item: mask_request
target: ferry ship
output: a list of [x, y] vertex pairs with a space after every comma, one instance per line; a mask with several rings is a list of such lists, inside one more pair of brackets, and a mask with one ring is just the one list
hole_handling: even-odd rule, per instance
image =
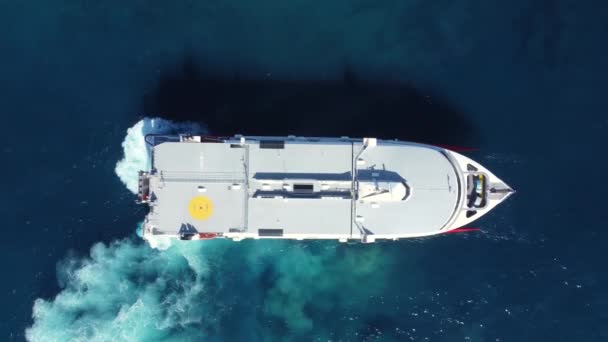
[[183, 135], [148, 135], [145, 140], [149, 145], [150, 169], [139, 171], [138, 202], [150, 206], [143, 227], [143, 237], [152, 244], [161, 239], [195, 240], [217, 238], [227, 238], [237, 241], [244, 239], [334, 239], [344, 242], [355, 239], [368, 244], [380, 239], [393, 240], [434, 235], [453, 231], [481, 217], [514, 193], [512, 188], [477, 162], [447, 148], [405, 141], [370, 138], [349, 138], [242, 136], [220, 137]]

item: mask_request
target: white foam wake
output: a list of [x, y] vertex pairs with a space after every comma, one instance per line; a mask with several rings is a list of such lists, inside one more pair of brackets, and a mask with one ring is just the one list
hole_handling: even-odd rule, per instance
[[138, 171], [143, 170], [149, 170], [149, 150], [145, 140], [146, 134], [174, 134], [183, 133], [202, 134], [206, 133], [206, 128], [198, 124], [190, 122], [177, 123], [169, 120], [158, 118], [144, 118], [128, 129], [127, 134], [122, 144], [124, 155], [123, 159], [117, 162], [115, 169], [116, 174], [129, 190], [134, 193], [137, 193], [138, 187]]
[[[284, 241], [256, 241], [233, 243], [227, 240], [199, 241], [176, 241], [170, 249], [160, 252], [134, 239], [124, 239], [108, 244], [94, 244], [88, 257], [69, 256], [57, 265], [58, 279], [62, 289], [54, 298], [39, 298], [35, 300], [32, 313], [33, 323], [25, 331], [26, 340], [34, 342], [43, 341], [205, 341], [308, 340], [311, 332], [328, 340], [333, 336], [353, 336], [364, 329], [370, 321], [382, 314], [392, 321], [401, 316], [401, 311], [386, 312], [386, 306], [369, 306], [370, 298], [380, 298], [389, 282], [388, 275], [397, 272], [386, 267], [395, 256], [380, 246], [343, 246], [326, 242], [300, 245]], [[335, 312], [347, 312], [359, 318], [351, 321], [338, 317], [339, 324], [321, 324], [318, 317], [333, 317]], [[289, 335], [276, 335], [276, 324], [285, 324]], [[242, 284], [252, 284], [244, 292]], [[274, 275], [269, 283], [268, 273]], [[266, 324], [277, 320], [282, 323]]]

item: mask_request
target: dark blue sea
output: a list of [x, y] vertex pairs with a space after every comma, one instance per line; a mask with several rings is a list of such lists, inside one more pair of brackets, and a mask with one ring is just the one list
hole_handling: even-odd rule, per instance
[[[16, 1], [0, 0], [0, 167], [1, 269], [0, 341], [354, 341], [608, 341], [608, 209], [608, 4], [604, 1], [535, 0], [489, 1], [356, 0], [350, 1]], [[162, 130], [199, 129], [211, 134], [369, 136], [478, 148], [469, 154], [519, 192], [473, 225], [483, 231], [375, 244], [283, 241], [214, 241], [175, 244], [163, 252], [150, 247], [135, 234], [147, 210], [135, 204], [131, 188], [135, 170], [146, 165], [141, 136], [153, 123]]]

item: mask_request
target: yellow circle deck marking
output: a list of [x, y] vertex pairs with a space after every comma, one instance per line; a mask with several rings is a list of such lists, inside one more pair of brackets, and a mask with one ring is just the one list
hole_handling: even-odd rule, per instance
[[214, 208], [213, 201], [212, 203], [211, 199], [205, 196], [197, 196], [192, 199], [189, 205], [189, 211], [191, 215], [194, 219], [201, 220], [205, 220], [209, 218], [213, 214]]

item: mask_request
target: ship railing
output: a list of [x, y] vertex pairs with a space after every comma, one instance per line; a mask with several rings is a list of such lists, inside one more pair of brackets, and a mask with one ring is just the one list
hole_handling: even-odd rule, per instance
[[161, 171], [160, 174], [161, 181], [166, 182], [181, 182], [204, 183], [226, 183], [241, 184], [246, 182], [246, 175], [242, 172], [191, 172], [169, 171]]
[[179, 142], [180, 139], [178, 135], [164, 134], [147, 134], [144, 136], [144, 140], [149, 146], [153, 147], [161, 143], [166, 142]]

